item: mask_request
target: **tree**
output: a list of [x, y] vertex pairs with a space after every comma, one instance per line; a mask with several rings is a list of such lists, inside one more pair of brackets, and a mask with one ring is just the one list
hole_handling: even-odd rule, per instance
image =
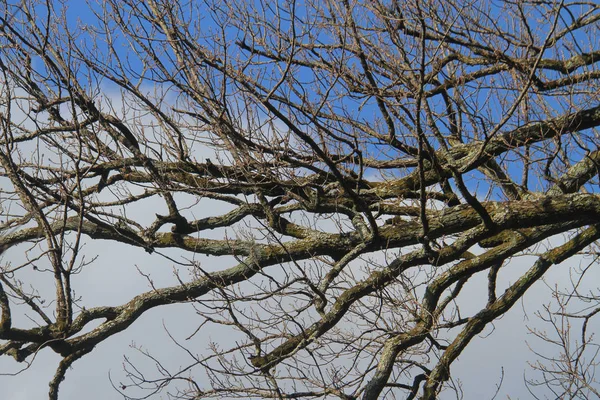
[[[49, 399], [57, 399], [59, 385], [72, 364], [112, 336], [127, 329], [151, 309], [185, 302], [196, 308], [200, 336], [220, 324], [231, 331], [231, 338], [207, 352], [189, 351], [200, 380], [181, 373], [152, 378], [131, 373], [132, 385], [154, 384], [150, 394], [173, 387], [178, 398], [230, 397], [374, 399], [380, 397], [433, 399], [451, 386], [451, 365], [484, 328], [502, 316], [556, 265], [594, 251], [600, 235], [599, 152], [600, 98], [599, 4], [594, 1], [328, 1], [227, 1], [107, 0], [83, 6], [48, 0], [3, 1], [0, 18], [1, 121], [0, 156], [1, 191], [0, 354], [27, 363], [39, 352], [54, 351], [63, 357], [50, 384]], [[85, 244], [144, 250], [166, 268], [177, 267], [177, 282], [171, 285], [156, 284], [119, 305], [90, 304], [78, 286], [92, 268], [103, 268]], [[499, 284], [498, 277], [522, 253], [536, 256], [509, 284]], [[600, 303], [597, 295], [572, 291], [567, 295], [594, 308]], [[467, 285], [482, 274], [488, 277], [484, 297], [474, 294]], [[476, 313], [460, 312], [465, 301], [479, 306]], [[592, 267], [578, 271], [582, 281]]]

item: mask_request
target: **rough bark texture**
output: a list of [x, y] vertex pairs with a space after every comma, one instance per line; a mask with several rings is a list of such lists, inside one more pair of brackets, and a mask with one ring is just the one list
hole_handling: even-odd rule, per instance
[[[131, 326], [150, 309], [191, 302], [197, 311], [199, 333], [218, 325], [230, 329], [237, 339], [222, 338], [205, 355], [190, 351], [189, 367], [155, 379], [132, 371], [133, 382], [120, 388], [141, 397], [167, 391], [179, 398], [229, 397], [374, 399], [383, 397], [431, 400], [452, 387], [451, 365], [486, 326], [502, 317], [549, 270], [584, 253], [595, 255], [600, 219], [598, 127], [600, 123], [599, 6], [593, 2], [476, 2], [429, 1], [205, 2], [106, 0], [81, 11], [82, 23], [74, 25], [72, 11], [58, 2], [3, 2], [0, 11], [0, 355], [29, 363], [39, 351], [53, 351], [64, 357], [50, 383], [49, 399], [59, 399], [59, 386], [70, 368], [81, 357], [94, 357], [94, 347]], [[136, 267], [153, 287], [146, 292], [132, 292], [122, 305], [90, 304], [79, 288], [91, 267], [102, 268], [102, 257], [95, 259], [94, 244], [148, 254], [154, 264], [178, 267], [177, 283], [155, 282], [145, 266], [122, 264], [123, 271]], [[551, 382], [571, 382], [563, 392], [575, 397], [594, 392], [587, 371], [551, 379], [552, 368], [539, 367]], [[536, 257], [506, 288], [497, 279], [518, 255]], [[477, 274], [487, 274], [486, 296], [477, 299], [462, 288]], [[551, 315], [584, 319], [584, 331], [596, 312], [576, 316], [564, 312]], [[478, 313], [460, 313], [463, 302], [481, 304]], [[49, 280], [53, 295], [31, 283]], [[580, 283], [588, 268], [575, 271]], [[593, 295], [578, 299], [600, 304]], [[35, 324], [21, 324], [23, 313]], [[193, 370], [184, 390], [179, 384]]]

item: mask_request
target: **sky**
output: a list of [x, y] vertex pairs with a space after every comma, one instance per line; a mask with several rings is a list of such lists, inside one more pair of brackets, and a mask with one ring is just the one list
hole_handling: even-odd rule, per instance
[[[155, 364], [142, 357], [136, 347], [148, 350], [172, 372], [192, 361], [188, 355], [174, 344], [169, 337], [169, 333], [194, 351], [200, 353], [209, 349], [211, 341], [226, 342], [232, 333], [226, 330], [213, 330], [211, 335], [185, 340], [198, 327], [199, 319], [190, 305], [170, 305], [146, 313], [129, 328], [98, 345], [94, 351], [76, 362], [68, 372], [61, 386], [61, 399], [93, 399], [122, 398], [113, 386], [129, 382], [123, 370], [125, 357], [138, 363], [151, 376], [158, 376]], [[549, 329], [547, 325], [540, 324], [534, 313], [548, 298], [552, 286], [568, 279], [568, 269], [574, 265], [573, 259], [553, 270], [546, 280], [535, 284], [520, 303], [474, 339], [451, 368], [453, 378], [461, 382], [464, 399], [492, 399], [503, 376], [503, 381], [496, 399], [531, 399], [524, 383], [524, 376], [534, 378], [527, 363], [538, 359], [528, 346], [538, 351], [545, 349], [543, 344], [531, 335], [528, 328]], [[103, 249], [103, 243], [90, 243], [86, 251], [90, 254], [99, 254], [98, 260], [81, 275], [77, 276], [77, 287], [90, 305], [116, 305], [128, 300], [134, 292], [149, 290], [149, 283], [136, 271], [136, 265], [145, 269], [157, 286], [173, 284], [174, 276], [170, 262], [148, 255], [142, 251], [113, 244]], [[39, 353], [29, 369], [16, 376], [0, 375], [0, 398], [14, 400], [46, 399], [49, 382], [61, 357], [48, 350]], [[485, 276], [481, 276], [469, 283], [474, 300], [480, 301], [486, 284]], [[0, 360], [0, 374], [13, 373], [23, 367], [3, 356]], [[529, 258], [513, 261], [506, 270], [527, 269], [533, 260]], [[213, 257], [203, 264], [207, 269], [219, 269], [219, 259]], [[518, 275], [508, 270], [499, 281], [507, 284]], [[446, 393], [439, 397], [443, 400], [455, 398], [453, 394]], [[587, 277], [592, 282], [600, 278], [596, 273]], [[466, 314], [469, 308], [468, 300], [461, 306]], [[195, 375], [202, 382], [202, 373], [197, 370]], [[476, 310], [476, 304], [470, 304], [472, 311]], [[130, 388], [125, 393], [136, 393]], [[595, 322], [593, 332], [599, 328]]]
[[[170, 341], [169, 333], [199, 352], [209, 349], [212, 341], [231, 341], [228, 331], [214, 330], [211, 335], [184, 340], [197, 329], [199, 321], [192, 307], [188, 305], [172, 305], [149, 311], [126, 330], [100, 344], [92, 353], [77, 361], [66, 375], [66, 380], [61, 386], [61, 399], [90, 399], [121, 398], [114, 386], [127, 381], [123, 368], [125, 358], [140, 361], [144, 358], [134, 347], [151, 350], [153, 356], [173, 370], [190, 362], [189, 356]], [[527, 361], [533, 362], [537, 359], [528, 346], [539, 348], [528, 327], [546, 329], [534, 316], [534, 311], [547, 300], [552, 287], [568, 281], [571, 269], [576, 267], [577, 261], [572, 259], [553, 269], [544, 282], [537, 282], [518, 305], [474, 340], [452, 367], [454, 377], [461, 380], [464, 399], [492, 399], [503, 375], [503, 381], [496, 398], [526, 399], [531, 397], [524, 385], [524, 375], [528, 369]], [[152, 289], [149, 281], [139, 273], [138, 268], [150, 276], [154, 285], [161, 286], [177, 284], [176, 272], [178, 267], [169, 260], [156, 254], [150, 255], [142, 250], [100, 241], [89, 241], [84, 250], [89, 257], [98, 256], [96, 261], [75, 278], [77, 294], [82, 295], [89, 306], [122, 304], [137, 294]], [[11, 375], [23, 367], [4, 357], [0, 357], [0, 399], [41, 399], [47, 396], [49, 382], [60, 358], [49, 351], [42, 351], [36, 357], [31, 367], [15, 376]], [[532, 264], [533, 258], [517, 258], [500, 273], [504, 288]], [[204, 201], [193, 209], [195, 219], [225, 211], [217, 204]], [[218, 270], [231, 265], [231, 258], [198, 257], [207, 270]], [[87, 8], [81, 2], [69, 2], [70, 19], [76, 24], [78, 19], [86, 22]], [[23, 245], [5, 252], [3, 261], [10, 260], [14, 265], [24, 260]], [[483, 275], [470, 282], [473, 299], [486, 299], [479, 291], [487, 285]], [[145, 214], [153, 214], [159, 205], [150, 201], [132, 211], [143, 219]], [[477, 310], [484, 305], [467, 300], [461, 307]], [[44, 290], [53, 290], [34, 278], [32, 284]], [[142, 362], [153, 374], [158, 370], [153, 362]], [[588, 278], [592, 283], [598, 281], [599, 275], [591, 273]], [[223, 232], [212, 232], [217, 238]], [[211, 151], [207, 149], [206, 156], [211, 157]], [[113, 102], [119, 102], [120, 98], [114, 97]], [[453, 397], [443, 394], [442, 399]]]

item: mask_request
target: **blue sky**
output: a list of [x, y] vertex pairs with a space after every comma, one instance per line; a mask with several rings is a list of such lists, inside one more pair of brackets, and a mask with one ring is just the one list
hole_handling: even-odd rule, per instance
[[[109, 370], [114, 383], [125, 380], [122, 370], [123, 354], [135, 358], [136, 352], [129, 347], [132, 342], [152, 350], [158, 358], [175, 367], [188, 362], [187, 356], [170, 343], [163, 325], [181, 339], [192, 333], [197, 324], [194, 312], [189, 307], [169, 306], [148, 313], [129, 329], [99, 345], [94, 352], [75, 363], [61, 389], [64, 398], [114, 398], [116, 394], [107, 378]], [[520, 307], [516, 307], [497, 323], [492, 333], [489, 328], [483, 336], [490, 334], [487, 338], [477, 337], [452, 369], [464, 384], [465, 398], [491, 398], [504, 367], [504, 382], [498, 398], [529, 398], [522, 377], [527, 368], [526, 361], [536, 359], [528, 350], [526, 340], [531, 338], [525, 325], [538, 325], [531, 313], [549, 296], [545, 283], [539, 282], [524, 299]], [[144, 251], [131, 250], [99, 242], [86, 245], [86, 254], [99, 256], [98, 260], [82, 274], [76, 277], [77, 289], [93, 306], [106, 304], [120, 304], [130, 299], [134, 294], [150, 289], [149, 283], [135, 269], [139, 267], [151, 273], [155, 284], [164, 286], [176, 283], [173, 264], [163, 258], [147, 255]], [[45, 350], [38, 356], [30, 369], [17, 376], [0, 376], [0, 397], [11, 399], [32, 399], [43, 398], [47, 391], [46, 385], [54, 371], [59, 358]], [[368, 123], [374, 122], [377, 111], [374, 98], [365, 98], [334, 100], [334, 108], [346, 107]], [[68, 2], [67, 15], [69, 26], [76, 30], [82, 25], [94, 22], [88, 6], [81, 2]], [[504, 288], [531, 264], [531, 259], [515, 259], [501, 276]], [[548, 276], [547, 286], [568, 282], [569, 270], [575, 262], [571, 259]], [[480, 182], [480, 173], [473, 173], [475, 178], [467, 180], [468, 187], [482, 196], [487, 192], [487, 187]], [[220, 211], [217, 206], [204, 203], [195, 210], [196, 218]], [[227, 259], [205, 258], [201, 261], [210, 268], [219, 269], [229, 265]], [[485, 300], [485, 293], [476, 293], [486, 278], [482, 275], [472, 282], [473, 298]], [[106, 98], [116, 97], [115, 102], [121, 101], [111, 83], [103, 82], [100, 86]], [[159, 205], [150, 201], [134, 211], [141, 216], [155, 212]], [[0, 372], [13, 372], [20, 367], [5, 358], [0, 358]], [[129, 51], [127, 43], [119, 39], [116, 43], [119, 55], [127, 56]], [[211, 342], [197, 337], [193, 343], [198, 350], [206, 350]], [[313, 78], [312, 71], [300, 70], [298, 77], [301, 84]], [[5, 255], [17, 264], [24, 256], [14, 251]], [[228, 341], [227, 333], [215, 331], [215, 340]], [[134, 57], [128, 57], [133, 70], [141, 66], [141, 62]], [[554, 111], [564, 112], [563, 105], [549, 100]], [[93, 45], [83, 34], [75, 39], [88, 46]], [[210, 20], [204, 18], [203, 29], [210, 30], [213, 26]], [[516, 173], [520, 162], [511, 160], [511, 172]], [[570, 156], [579, 157], [576, 147], [570, 147]], [[465, 307], [476, 304], [478, 309], [485, 305], [466, 302]], [[597, 281], [598, 276], [589, 276], [591, 282]], [[506, 95], [515, 96], [514, 91], [506, 91]], [[377, 155], [377, 147], [368, 147]], [[490, 115], [494, 119], [499, 120], [500, 115]], [[523, 315], [523, 310], [527, 310], [528, 320]], [[497, 190], [493, 197], [501, 197]], [[485, 103], [482, 96], [477, 102]], [[508, 129], [516, 119], [506, 125]], [[499, 105], [491, 102], [487, 106]], [[207, 155], [196, 157], [201, 160]], [[272, 73], [277, 67], [270, 67]], [[532, 181], [532, 188], [538, 183]]]

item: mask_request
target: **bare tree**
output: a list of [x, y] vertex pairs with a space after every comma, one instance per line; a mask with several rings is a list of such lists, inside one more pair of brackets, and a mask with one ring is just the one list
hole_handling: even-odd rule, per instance
[[598, 258], [597, 249], [588, 249], [586, 253], [591, 253], [591, 259], [574, 269], [569, 284], [560, 286], [567, 289], [559, 289], [558, 285], [552, 288], [552, 301], [535, 314], [544, 323], [531, 330], [533, 337], [540, 340], [532, 340], [531, 347], [539, 360], [531, 364], [532, 370], [526, 380], [529, 391], [536, 399], [541, 392], [547, 392], [553, 397], [559, 399], [595, 399], [600, 398], [596, 373], [599, 362], [600, 345], [596, 339], [597, 321], [593, 320], [600, 310], [600, 299], [597, 285], [588, 283]]
[[[185, 302], [196, 308], [199, 335], [219, 325], [231, 330], [231, 340], [214, 346], [211, 352], [189, 351], [190, 367], [151, 378], [128, 364], [131, 385], [184, 398], [434, 398], [453, 385], [450, 366], [486, 326], [506, 313], [551, 267], [589, 251], [600, 237], [599, 147], [600, 103], [600, 5], [595, 1], [329, 1], [238, 1], [104, 0], [83, 9], [50, 0], [4, 1], [0, 9], [0, 173], [1, 179], [0, 354], [28, 364], [40, 351], [53, 351], [63, 356], [50, 386], [49, 399], [57, 399], [59, 385], [72, 364], [108, 338], [131, 327], [148, 310]], [[178, 282], [172, 286], [157, 284], [120, 305], [90, 304], [77, 285], [92, 267], [101, 268], [83, 245], [98, 242], [146, 250], [158, 264], [178, 267]], [[497, 280], [515, 256], [534, 253], [536, 260], [506, 287]], [[481, 298], [463, 289], [473, 277], [487, 274], [487, 295]], [[480, 305], [477, 313], [460, 312], [465, 301]], [[187, 374], [193, 368], [203, 379]]]

